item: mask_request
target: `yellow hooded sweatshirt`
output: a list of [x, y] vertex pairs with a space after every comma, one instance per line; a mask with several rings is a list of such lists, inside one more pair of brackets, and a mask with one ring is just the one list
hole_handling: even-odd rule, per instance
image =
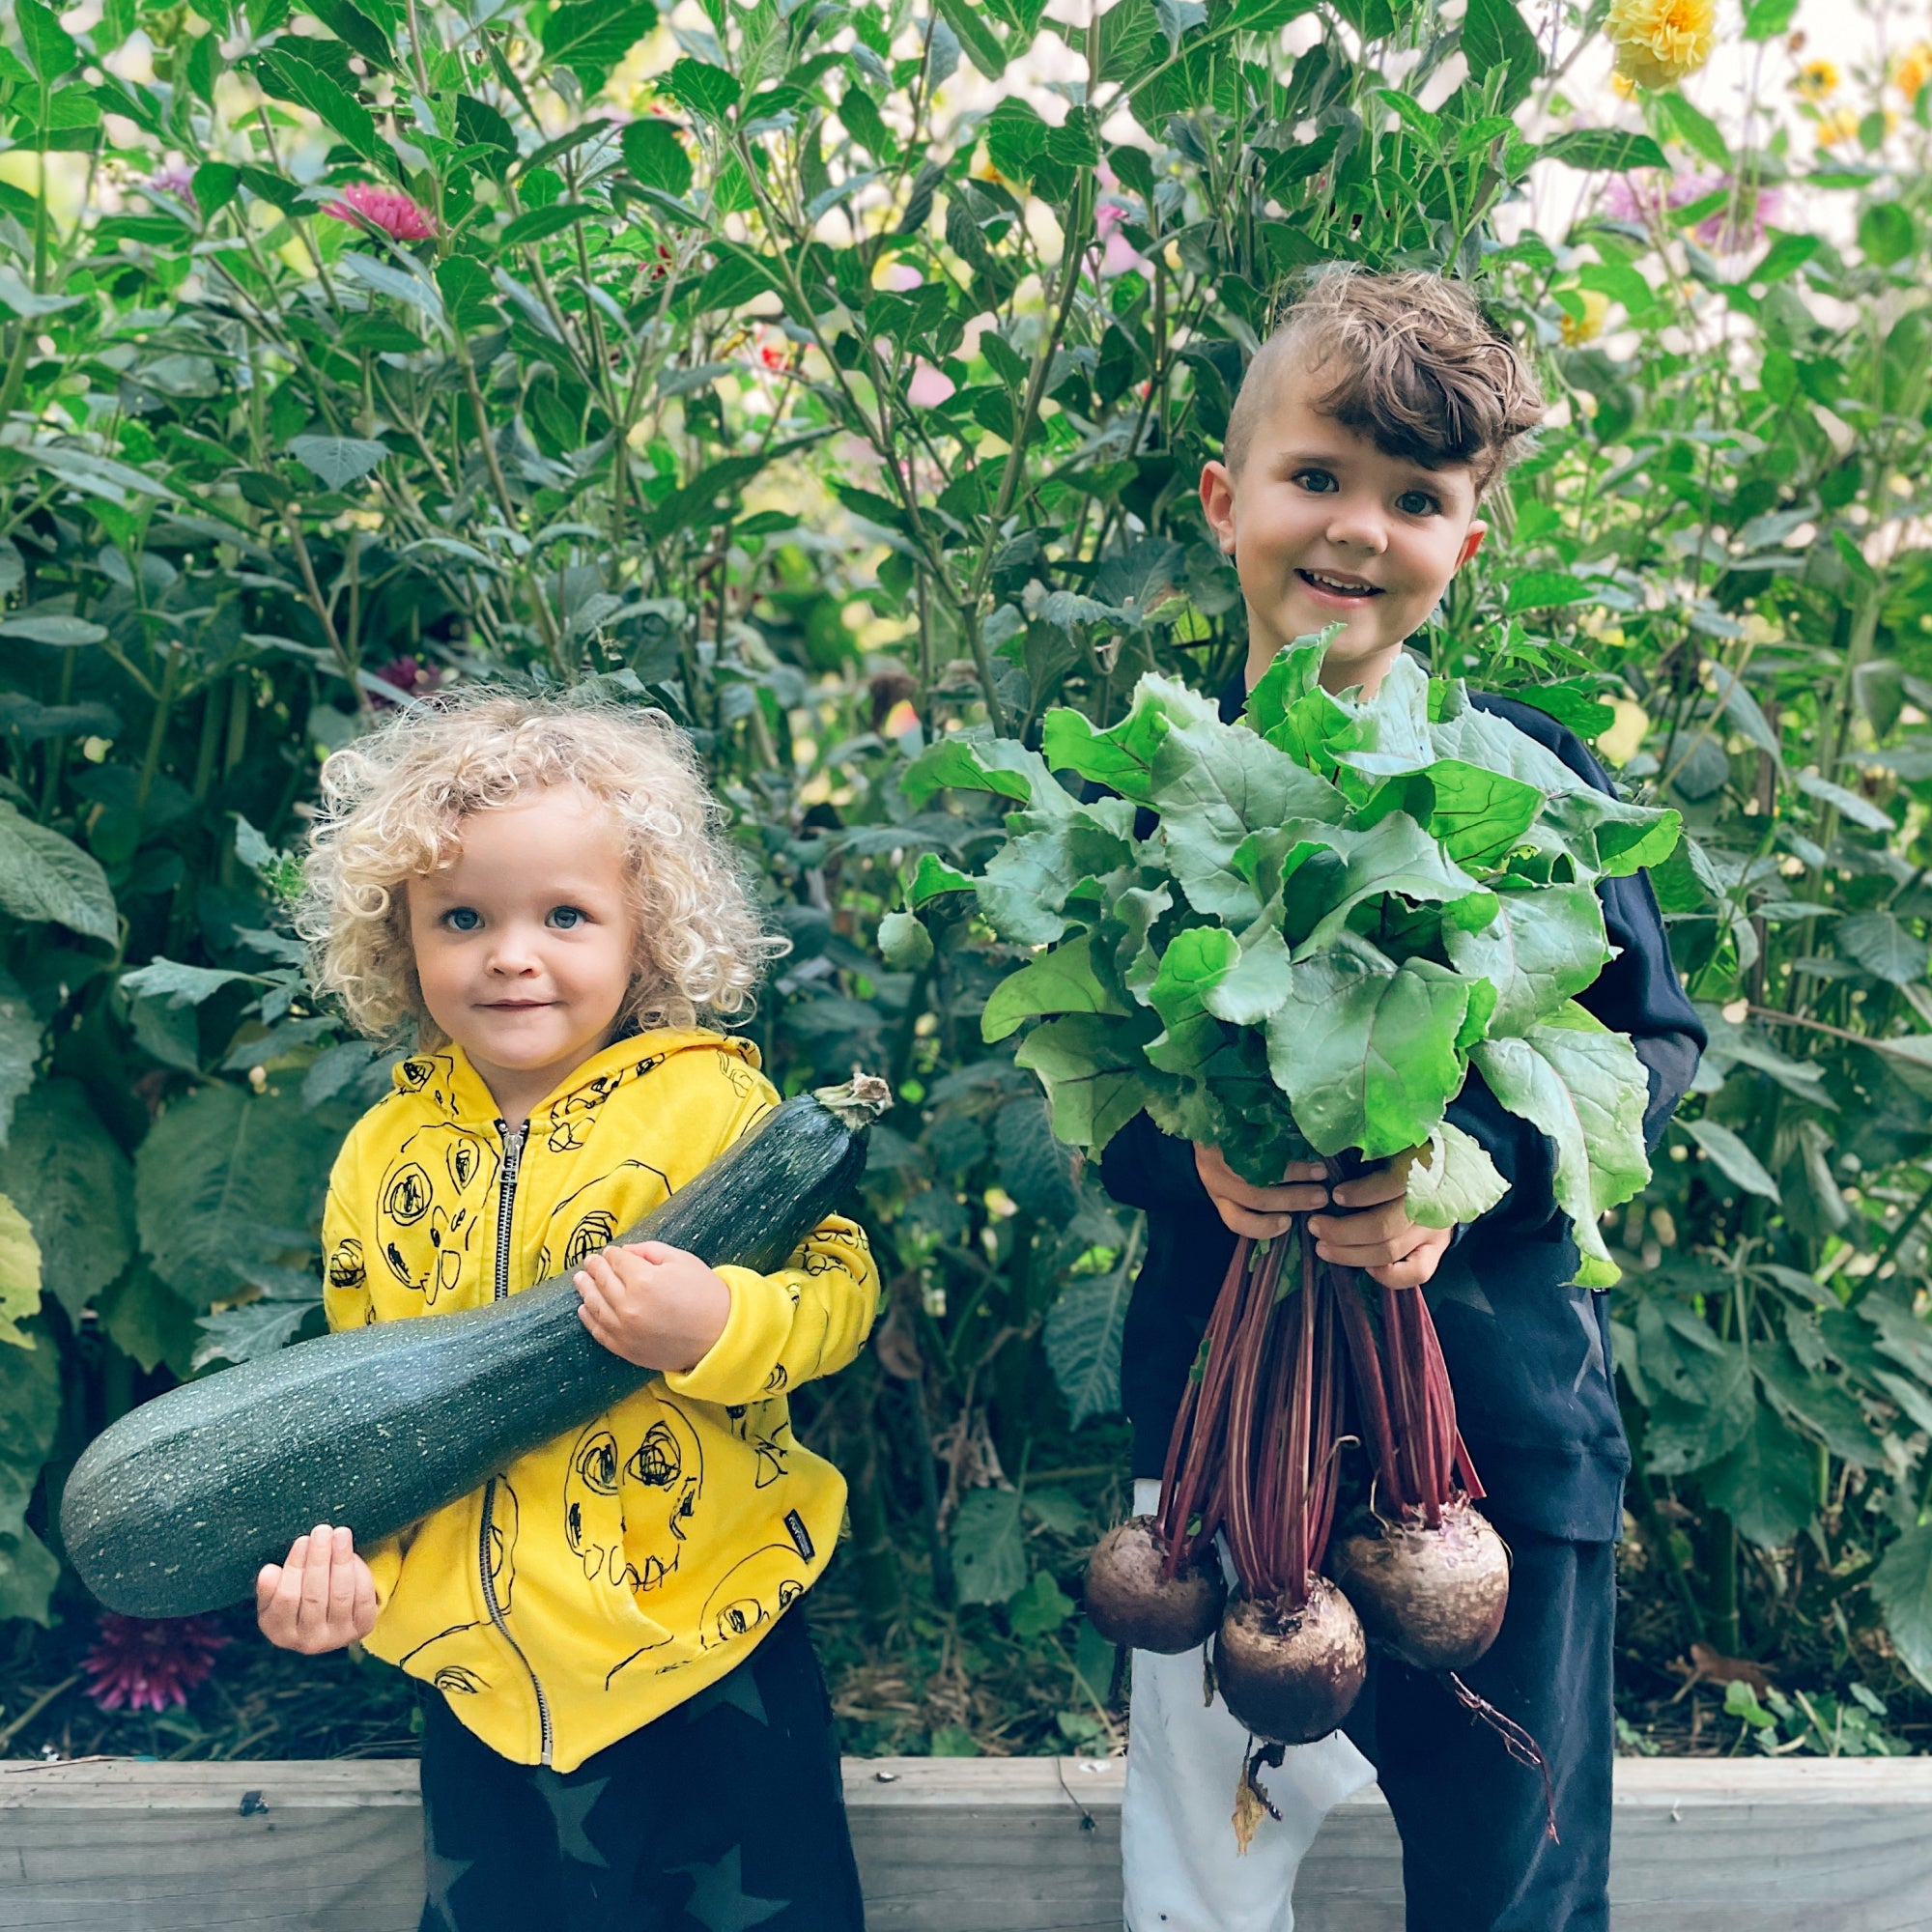
[[[877, 1306], [878, 1277], [862, 1230], [830, 1216], [779, 1274], [721, 1266], [732, 1302], [721, 1338], [690, 1373], [664, 1375], [583, 1427], [513, 1461], [483, 1488], [367, 1550], [381, 1610], [368, 1649], [442, 1690], [459, 1718], [501, 1756], [564, 1772], [683, 1702], [739, 1663], [827, 1564], [845, 1506], [843, 1477], [792, 1437], [783, 1389], [849, 1363], [864, 1343]], [[778, 1102], [751, 1042], [701, 1030], [649, 1032], [605, 1047], [507, 1134], [490, 1091], [459, 1047], [415, 1056], [394, 1068], [394, 1089], [355, 1125], [332, 1171], [325, 1213], [326, 1306], [331, 1329], [479, 1306], [576, 1266], [691, 1179]]]

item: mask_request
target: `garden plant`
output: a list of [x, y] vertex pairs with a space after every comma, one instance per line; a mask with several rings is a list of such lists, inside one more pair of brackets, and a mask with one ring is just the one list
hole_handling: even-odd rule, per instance
[[[401, 1680], [345, 1655], [298, 1692], [242, 1620], [161, 1632], [98, 1616], [62, 1555], [50, 1503], [89, 1439], [142, 1399], [320, 1331], [317, 1217], [329, 1158], [390, 1060], [311, 995], [284, 907], [321, 754], [454, 680], [601, 686], [673, 714], [701, 747], [776, 926], [791, 940], [750, 1028], [787, 1094], [879, 1071], [896, 1102], [873, 1135], [864, 1206], [889, 1292], [871, 1350], [796, 1411], [853, 1478], [851, 1520], [819, 1616], [850, 1749], [1109, 1749], [1111, 1652], [1080, 1608], [1085, 1548], [1125, 1511], [1114, 1373], [1140, 1230], [1106, 1199], [1031, 1067], [1063, 1019], [981, 1028], [990, 996], [1062, 931], [1004, 925], [952, 882], [1025, 865], [1030, 781], [959, 788], [987, 745], [1121, 728], [1149, 672], [1211, 695], [1245, 656], [1238, 587], [1203, 527], [1194, 486], [1287, 278], [1329, 259], [1464, 275], [1538, 359], [1552, 419], [1494, 501], [1494, 533], [1423, 639], [1433, 673], [1538, 703], [1595, 744], [1636, 823], [1682, 822], [1654, 878], [1713, 1047], [1644, 1191], [1577, 1192], [1595, 1279], [1613, 1281], [1619, 1384], [1636, 1455], [1625, 1546], [1624, 1700], [1633, 1747], [1902, 1751], [1932, 1738], [1932, 49], [1905, 18], [1874, 14], [1868, 61], [1839, 69], [1792, 44], [1793, 0], [1440, 8], [1389, 0], [1120, 0], [1102, 12], [1028, 0], [690, 0], [661, 16], [649, 0], [9, 2], [0, 61], [0, 1746], [218, 1753], [407, 1748]], [[1742, 49], [1736, 92], [1699, 71], [1717, 39]]]

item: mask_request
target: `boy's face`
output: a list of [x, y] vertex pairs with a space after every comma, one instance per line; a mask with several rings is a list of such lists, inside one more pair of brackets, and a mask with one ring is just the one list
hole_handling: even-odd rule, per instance
[[609, 810], [574, 787], [530, 793], [506, 806], [469, 814], [459, 824], [460, 849], [452, 864], [406, 888], [411, 937], [424, 1006], [442, 1032], [464, 1048], [500, 1104], [526, 1110], [606, 1043], [630, 989], [638, 930], [627, 890], [624, 843]]
[[1341, 620], [1347, 627], [1328, 647], [1321, 681], [1333, 692], [1359, 685], [1372, 694], [1406, 638], [1424, 623], [1456, 571], [1477, 552], [1488, 526], [1477, 519], [1474, 480], [1463, 466], [1432, 469], [1381, 451], [1373, 440], [1317, 411], [1310, 398], [1314, 385], [1305, 370], [1287, 372], [1258, 427], [1238, 476], [1217, 461], [1206, 465], [1200, 489], [1207, 518], [1224, 552], [1234, 558], [1249, 615], [1248, 682], [1252, 685], [1284, 645]]

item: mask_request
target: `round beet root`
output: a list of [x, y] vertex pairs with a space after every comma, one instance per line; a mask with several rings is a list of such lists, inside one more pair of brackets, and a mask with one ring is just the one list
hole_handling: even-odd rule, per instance
[[1243, 1599], [1231, 1606], [1222, 1621], [1213, 1662], [1218, 1688], [1232, 1714], [1253, 1733], [1279, 1744], [1311, 1744], [1336, 1729], [1361, 1690], [1366, 1671], [1366, 1644], [1360, 1622], [1346, 1597], [1325, 1577], [1310, 1577], [1308, 1603], [1298, 1611], [1279, 1603]]
[[1433, 1530], [1413, 1521], [1385, 1523], [1361, 1516], [1330, 1548], [1330, 1569], [1355, 1607], [1371, 1640], [1408, 1665], [1427, 1672], [1461, 1671], [1480, 1659], [1493, 1643], [1503, 1621], [1509, 1591], [1509, 1553], [1495, 1530], [1466, 1500], [1458, 1499], [1442, 1508], [1440, 1527]]
[[1167, 1549], [1151, 1515], [1131, 1518], [1102, 1538], [1090, 1556], [1085, 1584], [1086, 1608], [1094, 1629], [1109, 1641], [1157, 1653], [1179, 1654], [1201, 1645], [1211, 1634], [1221, 1615], [1226, 1591], [1216, 1560], [1198, 1557], [1169, 1581], [1162, 1577]]

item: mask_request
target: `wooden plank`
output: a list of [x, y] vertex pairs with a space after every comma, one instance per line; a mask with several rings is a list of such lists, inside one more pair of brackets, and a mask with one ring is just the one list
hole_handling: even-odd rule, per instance
[[[415, 1764], [410, 1760], [161, 1764], [117, 1761], [0, 1764], [0, 1932], [415, 1932], [423, 1891]], [[1622, 1932], [1932, 1932], [1932, 1759], [1910, 1760], [1624, 1761], [1617, 1768], [1613, 1897]], [[874, 1932], [1118, 1932], [1121, 1765], [1117, 1760], [847, 1760], [845, 1789]], [[1402, 1932], [1399, 1849], [1386, 1808], [1373, 1792], [1333, 1813], [1302, 1869], [1295, 1904], [1307, 1932]]]

